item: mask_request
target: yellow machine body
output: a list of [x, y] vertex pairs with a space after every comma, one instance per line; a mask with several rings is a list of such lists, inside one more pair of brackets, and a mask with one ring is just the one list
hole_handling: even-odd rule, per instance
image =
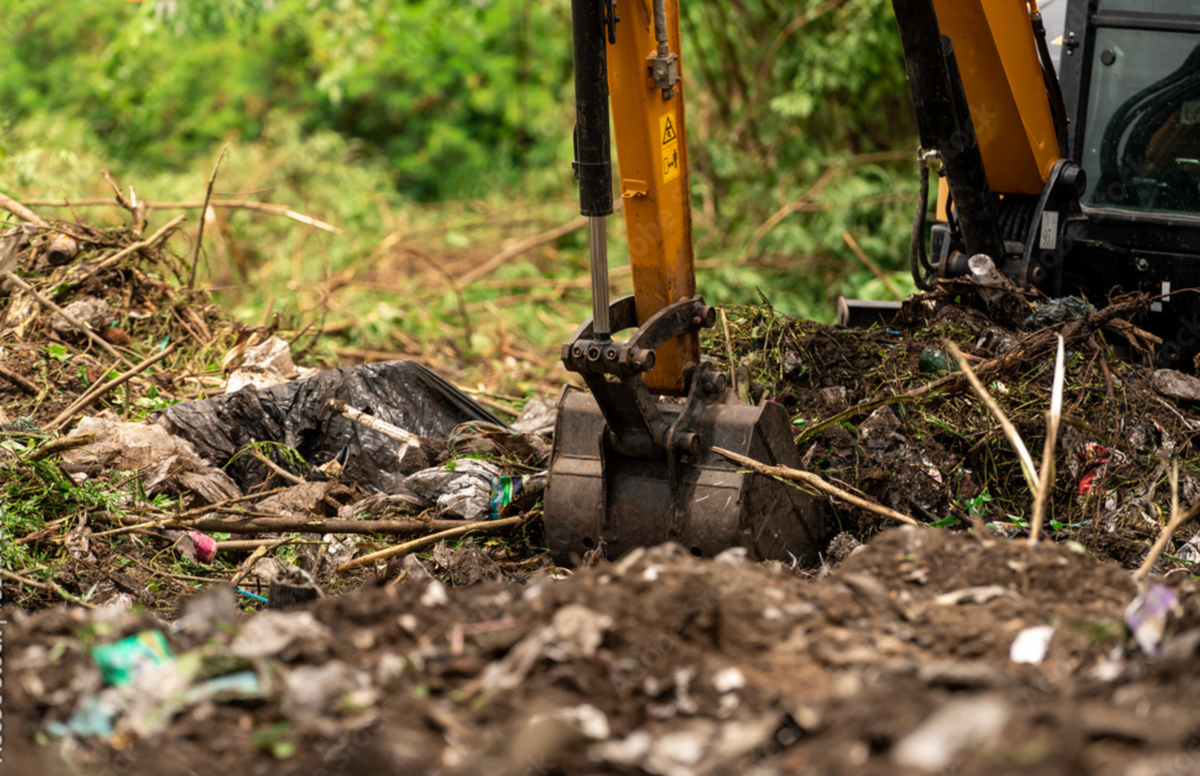
[[[676, 84], [673, 97], [666, 99], [650, 78], [648, 58], [657, 48], [650, 0], [617, 0], [617, 16], [621, 19], [615, 43], [608, 46], [608, 76], [616, 152], [637, 315], [640, 324], [673, 303], [696, 296], [684, 107], [684, 81]], [[654, 394], [683, 395], [685, 370], [699, 363], [698, 335], [690, 334], [673, 339], [657, 352], [656, 367], [643, 375], [647, 386]], [[675, 52], [679, 47], [679, 0], [666, 0], [666, 17]]]
[[1043, 75], [1035, 42], [1030, 33], [1030, 11], [1027, 3], [1014, 0], [933, 0], [940, 29], [953, 43], [989, 183], [996, 194], [1040, 195], [1054, 166], [1064, 149], [1059, 149], [1052, 112], [1043, 87]]

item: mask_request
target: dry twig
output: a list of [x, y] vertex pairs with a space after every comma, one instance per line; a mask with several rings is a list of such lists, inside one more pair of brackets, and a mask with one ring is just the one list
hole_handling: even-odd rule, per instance
[[85, 277], [89, 277], [99, 271], [115, 264], [125, 257], [139, 250], [152, 247], [168, 235], [181, 223], [186, 220], [186, 216], [180, 215], [169, 221], [153, 233], [150, 237], [131, 244], [123, 248], [111, 255], [102, 259], [90, 268]]
[[1039, 477], [1029, 453], [1017, 430], [1001, 407], [987, 391], [957, 345], [949, 340], [944, 340], [944, 347], [954, 358], [971, 386], [1001, 426], [1006, 436], [1016, 452], [1027, 484], [1035, 499], [1039, 493]]
[[713, 447], [714, 451], [742, 466], [761, 474], [806, 485], [828, 495], [878, 515], [914, 526], [924, 525], [913, 518], [838, 488], [817, 475], [785, 466], [771, 466], [723, 448]]
[[38, 387], [22, 376], [0, 366], [0, 376], [27, 393], [35, 396], [39, 394]]
[[[309, 216], [294, 211], [283, 205], [246, 200], [218, 200], [209, 201], [208, 206], [215, 209], [241, 209], [281, 216], [335, 234], [342, 234], [342, 229]], [[110, 206], [116, 204], [112, 200], [100, 198], [85, 198], [76, 200], [44, 199], [28, 200], [33, 204], [41, 206], [61, 207], [94, 206]], [[197, 201], [168, 201], [156, 202], [142, 201], [140, 205], [152, 210], [199, 209], [204, 207], [204, 203]]]
[[856, 256], [872, 273], [876, 278], [880, 280], [888, 292], [898, 301], [904, 301], [904, 296], [891, 278], [864, 252], [855, 239], [848, 231], [843, 231], [842, 236], [843, 240]]
[[228, 150], [229, 145], [227, 142], [223, 147], [214, 166], [212, 173], [208, 182], [205, 196], [201, 210], [200, 220], [189, 280], [187, 286], [190, 289], [194, 288], [200, 253], [209, 204], [217, 175], [222, 161]]
[[77, 435], [79, 436], [65, 437], [51, 440], [39, 446], [27, 457], [31, 461], [40, 461], [50, 456], [88, 445], [92, 444], [96, 437], [94, 432]]
[[55, 583], [43, 582], [26, 578], [8, 570], [0, 569], [0, 575], [22, 585], [56, 594], [64, 600], [90, 609], [95, 607], [95, 605], [83, 600]]
[[487, 533], [517, 526], [526, 518], [519, 516], [496, 520], [474, 521], [449, 530], [445, 530], [348, 561], [337, 568], [337, 573], [341, 573], [382, 560], [414, 552], [437, 543], [444, 539], [454, 538], [475, 531]]
[[1051, 484], [1054, 478], [1054, 453], [1062, 417], [1063, 390], [1065, 381], [1064, 366], [1064, 341], [1059, 335], [1055, 363], [1055, 371], [1052, 386], [1051, 406], [1047, 415], [1047, 435], [1044, 446], [1039, 481], [1039, 488], [1035, 499], [1029, 539], [1030, 545], [1037, 545], [1051, 492]]
[[273, 462], [258, 449], [253, 451], [253, 456], [281, 478], [296, 485], [301, 485], [306, 482], [304, 479], [284, 469]]
[[44, 219], [31, 211], [23, 204], [0, 192], [0, 207], [1, 207], [20, 218], [41, 228], [50, 228], [50, 224]]

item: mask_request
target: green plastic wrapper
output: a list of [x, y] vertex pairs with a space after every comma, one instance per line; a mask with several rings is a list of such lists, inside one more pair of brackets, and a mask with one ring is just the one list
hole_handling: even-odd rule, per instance
[[172, 654], [166, 639], [159, 630], [142, 632], [113, 643], [92, 648], [91, 653], [99, 668], [103, 679], [107, 685], [124, 686], [132, 684], [139, 674], [150, 668], [172, 660]]
[[492, 479], [489, 520], [509, 516], [530, 505], [545, 488], [547, 473], [543, 472], [535, 475], [513, 476], [507, 475]]

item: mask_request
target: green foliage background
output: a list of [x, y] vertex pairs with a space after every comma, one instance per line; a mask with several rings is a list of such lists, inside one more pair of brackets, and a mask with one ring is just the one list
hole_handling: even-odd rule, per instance
[[[340, 225], [346, 234], [311, 251], [293, 224], [238, 214], [230, 222], [253, 248], [251, 275], [226, 284], [225, 299], [248, 316], [256, 315], [275, 297], [275, 312], [307, 313], [330, 301], [331, 286], [317, 293], [304, 285], [363, 270], [377, 244], [400, 223], [444, 230], [444, 245], [463, 249], [507, 237], [456, 222], [464, 213], [486, 214], [519, 202], [551, 220], [571, 217], [572, 67], [568, 0], [150, 0], [6, 0], [0, 26], [0, 189], [20, 197], [105, 195], [98, 168], [106, 167], [153, 199], [196, 197], [223, 142], [233, 142], [218, 190], [254, 192]], [[711, 302], [756, 303], [760, 290], [785, 312], [829, 319], [838, 293], [879, 296], [883, 286], [853, 257], [841, 238], [847, 230], [904, 290], [908, 226], [915, 190], [915, 132], [890, 0], [684, 2], [683, 51], [701, 289]], [[455, 309], [505, 299], [504, 289], [471, 287], [410, 310], [402, 294], [371, 291], [344, 303], [361, 345], [375, 337], [370, 321], [418, 333], [456, 318]], [[558, 241], [558, 264], [531, 266], [518, 262], [497, 271], [502, 278], [573, 276], [586, 268], [579, 234]], [[515, 325], [534, 346], [557, 342], [571, 326], [543, 320]], [[587, 295], [571, 292], [555, 316], [586, 315]], [[466, 324], [464, 351], [482, 348]], [[612, 253], [621, 254], [622, 230], [614, 228]]]

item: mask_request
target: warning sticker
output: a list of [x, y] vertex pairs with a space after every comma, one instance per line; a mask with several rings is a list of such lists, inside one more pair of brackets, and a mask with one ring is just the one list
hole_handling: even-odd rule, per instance
[[664, 183], [671, 181], [680, 176], [681, 161], [679, 150], [679, 139], [676, 128], [676, 111], [671, 111], [660, 117], [660, 146], [662, 161], [662, 174]]
[[1180, 123], [1187, 125], [1200, 123], [1200, 100], [1187, 101], [1182, 104], [1180, 116]]

